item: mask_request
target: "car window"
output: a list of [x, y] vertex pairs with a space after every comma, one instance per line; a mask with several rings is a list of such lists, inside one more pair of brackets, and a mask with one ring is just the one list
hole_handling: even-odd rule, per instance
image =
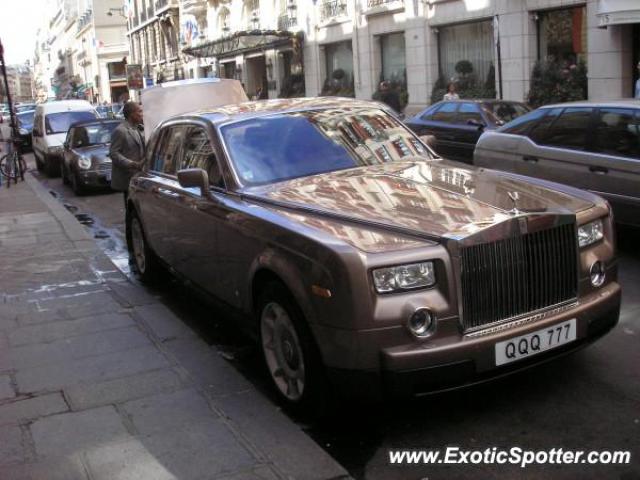
[[491, 117], [495, 120], [497, 124], [505, 124], [529, 112], [529, 108], [522, 104], [507, 102], [490, 102], [483, 104], [483, 109], [490, 114]]
[[544, 117], [540, 119], [537, 123], [530, 128], [528, 135], [535, 143], [542, 145], [546, 144], [547, 138], [552, 124], [558, 117], [562, 111], [562, 108], [555, 108], [553, 109], [546, 109]]
[[580, 150], [584, 150], [587, 139], [587, 133], [593, 109], [585, 107], [571, 107], [565, 109], [550, 127], [543, 144], [547, 145]]
[[479, 104], [468, 102], [470, 103], [462, 103], [458, 110], [458, 114], [456, 119], [456, 123], [461, 124], [467, 124], [471, 120], [479, 123], [484, 125], [486, 123], [483, 118], [480, 112]]
[[202, 127], [189, 127], [186, 133], [186, 139], [180, 164], [180, 169], [199, 168], [206, 171], [211, 185], [221, 187], [223, 186], [219, 166], [213, 148], [206, 132]]
[[166, 127], [162, 133], [162, 138], [157, 142], [152, 161], [151, 169], [154, 171], [171, 175], [175, 175], [176, 171], [176, 160], [179, 156], [185, 136], [185, 131], [187, 127], [183, 126]]
[[97, 118], [95, 113], [91, 111], [71, 111], [69, 112], [64, 112], [49, 114], [45, 115], [45, 130], [47, 135], [59, 133], [66, 133], [68, 130], [71, 124], [78, 122], [94, 120]]
[[432, 120], [437, 121], [452, 123], [454, 120], [456, 115], [456, 111], [458, 104], [453, 102], [444, 102], [433, 115]]
[[420, 119], [426, 121], [434, 119], [432, 118], [434, 113], [439, 107], [438, 105], [437, 105], [429, 108], [421, 115]]
[[595, 127], [595, 145], [596, 151], [612, 155], [628, 157], [640, 158], [640, 121], [634, 113], [634, 109], [600, 108]]
[[89, 142], [89, 139], [86, 127], [77, 127], [73, 129], [74, 131], [72, 139], [72, 148], [79, 148], [87, 146]]
[[526, 135], [530, 128], [538, 122], [548, 111], [547, 109], [540, 109], [533, 111], [519, 117], [500, 128], [499, 131], [501, 132], [519, 135]]
[[68, 131], [65, 141], [65, 143], [69, 146], [73, 145], [72, 144], [72, 140], [75, 130], [76, 129], [72, 128]]
[[327, 172], [410, 159], [430, 159], [429, 154], [423, 148], [417, 149], [414, 141], [416, 137], [394, 117], [377, 108], [328, 108], [319, 110], [276, 114], [232, 123], [221, 127], [222, 136], [234, 168], [242, 183], [249, 185], [259, 185]]

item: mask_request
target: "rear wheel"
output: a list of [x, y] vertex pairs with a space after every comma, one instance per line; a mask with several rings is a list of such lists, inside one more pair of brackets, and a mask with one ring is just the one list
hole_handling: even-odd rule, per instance
[[268, 373], [280, 397], [291, 407], [308, 413], [321, 414], [326, 410], [328, 400], [325, 373], [321, 358], [301, 311], [286, 288], [278, 282], [268, 283], [260, 295], [257, 307], [260, 333], [260, 343]]
[[157, 274], [160, 267], [158, 260], [148, 244], [142, 226], [142, 224], [136, 212], [132, 211], [127, 217], [127, 236], [130, 240], [131, 249], [130, 254], [133, 257], [135, 270], [143, 282], [151, 283], [157, 278]]
[[60, 175], [60, 166], [58, 162], [45, 154], [44, 163], [44, 169], [46, 174], [50, 177], [56, 177]]

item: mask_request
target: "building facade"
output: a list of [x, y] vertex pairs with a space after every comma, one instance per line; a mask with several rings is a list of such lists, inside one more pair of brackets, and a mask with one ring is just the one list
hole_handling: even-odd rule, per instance
[[[33, 83], [33, 75], [29, 63], [22, 65], [10, 65], [6, 66], [7, 82], [13, 102], [31, 102], [34, 100]], [[0, 82], [0, 102], [7, 102], [4, 82]]]
[[121, 0], [48, 0], [45, 5], [46, 11], [43, 22], [38, 30], [34, 55], [35, 86], [37, 99], [41, 101], [52, 98], [83, 98], [93, 102], [116, 102], [128, 98], [124, 65], [129, 51], [126, 34], [127, 28]]
[[[166, 81], [178, 80], [185, 78], [184, 67], [184, 55], [181, 54], [179, 46], [180, 27], [179, 20], [179, 4], [177, 0], [128, 0], [126, 9], [128, 18], [128, 34], [129, 48], [131, 53], [129, 64], [141, 66], [145, 81], [147, 86]], [[132, 92], [136, 99], [139, 92]]]
[[338, 95], [372, 98], [382, 80], [387, 80], [402, 93], [409, 112], [418, 110], [436, 100], [448, 82], [461, 79], [471, 83], [475, 93], [522, 101], [528, 99], [535, 62], [551, 58], [568, 69], [583, 65], [587, 72], [588, 97], [596, 99], [630, 97], [640, 54], [640, 2], [632, 0], [318, 0], [184, 0], [180, 6], [180, 45], [187, 78], [214, 75], [242, 80], [249, 96]]

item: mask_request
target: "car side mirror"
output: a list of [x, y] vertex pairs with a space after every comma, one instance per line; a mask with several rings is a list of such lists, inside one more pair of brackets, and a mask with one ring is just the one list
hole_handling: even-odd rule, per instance
[[436, 142], [436, 137], [433, 135], [422, 135], [418, 137], [420, 138], [420, 140], [433, 150]]
[[203, 197], [210, 198], [209, 183], [208, 175], [205, 170], [197, 168], [192, 168], [190, 169], [184, 169], [177, 172], [178, 181], [181, 187], [186, 188], [199, 188]]
[[467, 125], [469, 125], [474, 126], [478, 128], [478, 130], [483, 130], [485, 127], [485, 125], [477, 120], [471, 119], [470, 119], [466, 121]]

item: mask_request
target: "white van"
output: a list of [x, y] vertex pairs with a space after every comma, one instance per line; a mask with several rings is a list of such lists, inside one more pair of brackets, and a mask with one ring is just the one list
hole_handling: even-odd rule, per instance
[[60, 174], [60, 167], [64, 150], [63, 145], [70, 125], [76, 122], [91, 120], [98, 118], [98, 114], [90, 103], [84, 100], [65, 100], [39, 104], [36, 108], [33, 127], [32, 140], [34, 154], [38, 170], [43, 170], [50, 176], [56, 176]]

